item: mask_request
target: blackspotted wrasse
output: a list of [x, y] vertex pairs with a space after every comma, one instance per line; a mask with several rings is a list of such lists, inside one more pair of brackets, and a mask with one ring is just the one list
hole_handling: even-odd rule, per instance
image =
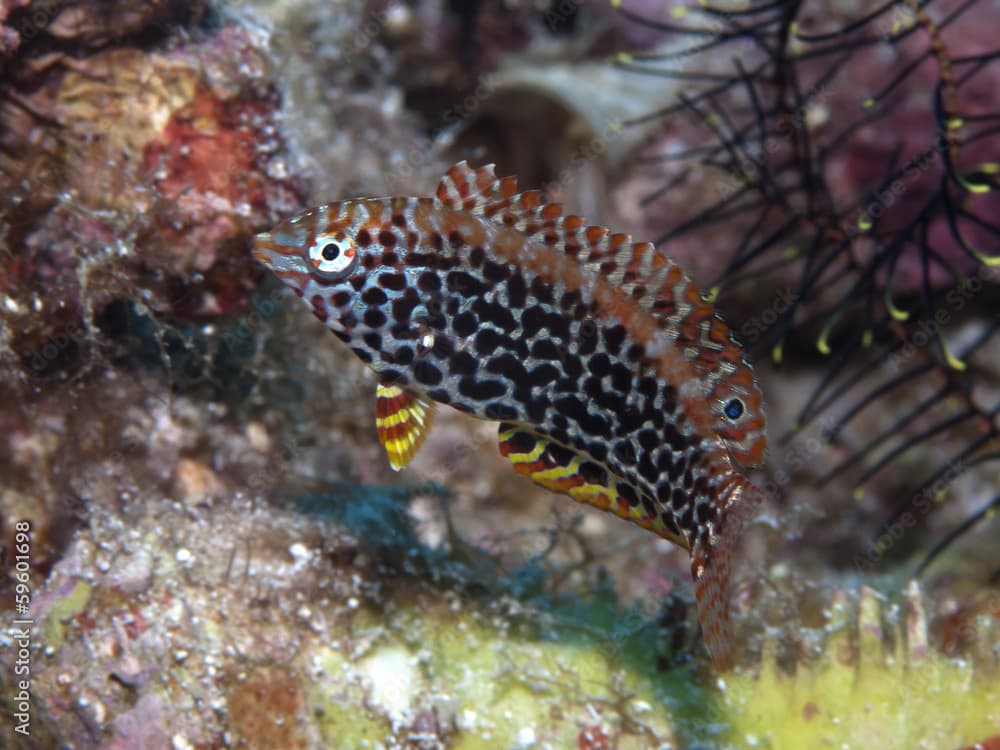
[[596, 506], [653, 531], [689, 550], [703, 635], [716, 666], [726, 670], [732, 663], [728, 590], [731, 555], [740, 531], [763, 497], [743, 472], [763, 462], [766, 439], [761, 395], [739, 343], [679, 266], [649, 243], [637, 243], [543, 201], [539, 191], [518, 192], [516, 178], [496, 179], [492, 166], [473, 169], [463, 162], [449, 169], [432, 198], [401, 197], [346, 200], [309, 209], [256, 238], [253, 254], [297, 293], [342, 341], [377, 374], [376, 428], [394, 469], [405, 467], [429, 432], [435, 401], [499, 423], [499, 448], [519, 472], [547, 489]]

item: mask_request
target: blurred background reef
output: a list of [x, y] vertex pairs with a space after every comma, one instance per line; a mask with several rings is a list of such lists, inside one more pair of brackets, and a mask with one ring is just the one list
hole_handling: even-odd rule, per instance
[[[248, 0], [0, 0], [0, 616], [0, 748], [382, 748], [1000, 748], [1000, 69], [1000, 5], [991, 0], [883, 2], [601, 0]], [[741, 669], [721, 680], [711, 670], [697, 629], [685, 553], [651, 534], [527, 484], [496, 453], [496, 428], [442, 408], [432, 435], [410, 468], [394, 475], [375, 436], [372, 375], [248, 255], [252, 236], [307, 206], [358, 195], [430, 195], [444, 169], [459, 159], [496, 166], [595, 222], [656, 242], [712, 294], [753, 358], [767, 398], [772, 452], [759, 480], [768, 503], [746, 533], [733, 592]], [[15, 733], [15, 524], [31, 523], [31, 737]]]

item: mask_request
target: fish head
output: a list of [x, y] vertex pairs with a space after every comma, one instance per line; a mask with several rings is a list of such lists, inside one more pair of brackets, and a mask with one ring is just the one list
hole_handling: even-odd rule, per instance
[[715, 382], [709, 396], [716, 419], [716, 430], [734, 463], [743, 468], [753, 468], [761, 466], [765, 459], [767, 446], [766, 433], [766, 420], [762, 395], [749, 364], [740, 357], [730, 373]]
[[[252, 254], [309, 305], [316, 316], [376, 372], [391, 368], [406, 358], [406, 353], [399, 350], [418, 343], [425, 334], [419, 324], [417, 292], [401, 259], [399, 250], [404, 238], [403, 230], [391, 222], [393, 208], [388, 199], [356, 199], [310, 208], [255, 237]], [[394, 313], [407, 310], [402, 319]]]
[[255, 258], [263, 264], [301, 297], [308, 300], [315, 294], [323, 294], [335, 289], [352, 289], [351, 278], [359, 269], [360, 254], [346, 222], [336, 217], [340, 214], [339, 203], [309, 209], [281, 223], [270, 231], [256, 235], [252, 252]]

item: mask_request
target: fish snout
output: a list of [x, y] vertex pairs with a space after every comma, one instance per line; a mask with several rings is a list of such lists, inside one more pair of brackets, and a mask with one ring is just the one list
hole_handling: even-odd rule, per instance
[[263, 232], [255, 236], [253, 246], [251, 251], [254, 258], [260, 262], [285, 283], [297, 291], [300, 295], [304, 292], [310, 277], [310, 270], [301, 252], [299, 244], [281, 241], [280, 234], [276, 236], [274, 232]]
[[277, 249], [273, 240], [273, 235], [269, 232], [264, 232], [255, 235], [251, 252], [255, 259], [269, 267], [273, 267], [273, 262], [272, 257]]

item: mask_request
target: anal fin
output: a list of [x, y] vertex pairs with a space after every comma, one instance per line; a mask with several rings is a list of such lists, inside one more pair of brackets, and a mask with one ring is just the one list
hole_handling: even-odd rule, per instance
[[379, 441], [386, 450], [391, 467], [397, 472], [408, 465], [422, 444], [429, 432], [433, 418], [433, 403], [425, 400], [411, 391], [392, 385], [378, 384], [376, 394], [376, 424]]
[[548, 491], [568, 495], [575, 501], [588, 504], [632, 522], [686, 548], [686, 541], [670, 518], [669, 513], [659, 512], [656, 503], [648, 498], [641, 498], [634, 488], [618, 480], [605, 469], [582, 454], [552, 441], [546, 437], [509, 423], [501, 423], [499, 427], [499, 452], [512, 463], [515, 471]]

